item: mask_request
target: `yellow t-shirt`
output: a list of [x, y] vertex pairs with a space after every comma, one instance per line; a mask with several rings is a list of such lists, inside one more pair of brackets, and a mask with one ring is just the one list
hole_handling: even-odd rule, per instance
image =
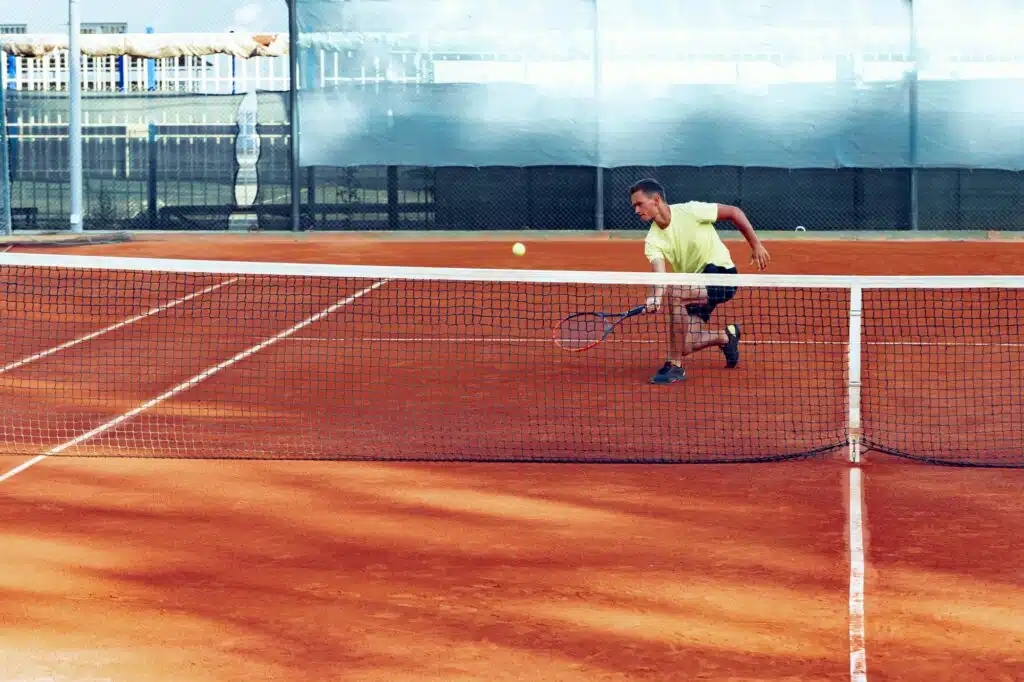
[[692, 201], [682, 204], [672, 204], [670, 223], [664, 230], [653, 221], [645, 240], [645, 256], [652, 262], [658, 258], [664, 259], [675, 273], [699, 273], [710, 263], [725, 268], [735, 267], [728, 249], [722, 241], [714, 226], [718, 213], [718, 204]]

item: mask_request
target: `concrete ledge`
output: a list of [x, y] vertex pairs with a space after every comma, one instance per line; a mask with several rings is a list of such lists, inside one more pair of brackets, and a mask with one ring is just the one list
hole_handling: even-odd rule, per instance
[[63, 232], [48, 232], [18, 231], [10, 235], [0, 236], [0, 247], [7, 249], [17, 246], [74, 246], [94, 244], [102, 244], [132, 241], [133, 237], [132, 233], [126, 232], [91, 232], [73, 233], [69, 231]]

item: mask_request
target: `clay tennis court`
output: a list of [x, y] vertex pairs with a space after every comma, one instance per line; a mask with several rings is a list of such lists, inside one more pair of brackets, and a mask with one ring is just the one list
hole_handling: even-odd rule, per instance
[[[0, 584], [11, 607], [0, 637], [14, 679], [676, 680], [681, 679], [850, 679], [850, 557], [847, 542], [848, 467], [840, 450], [811, 460], [757, 464], [656, 465], [175, 460], [175, 436], [202, 436], [214, 451], [244, 456], [268, 445], [295, 458], [330, 441], [372, 456], [436, 444], [454, 418], [502, 443], [528, 440], [514, 429], [515, 416], [487, 409], [526, 386], [515, 402], [525, 411], [552, 377], [524, 376], [513, 361], [466, 406], [444, 390], [480, 364], [544, 352], [527, 343], [454, 344], [436, 359], [404, 341], [374, 341], [390, 358], [412, 353], [420, 381], [399, 367], [367, 394], [363, 409], [325, 401], [306, 413], [243, 397], [262, 388], [253, 367], [271, 368], [283, 394], [317, 381], [316, 392], [362, 378], [366, 358], [358, 343], [338, 340], [329, 316], [206, 380], [97, 435], [88, 454], [133, 447], [133, 433], [168, 433], [166, 453], [145, 449], [149, 459], [49, 457], [5, 480], [1, 501], [10, 548]], [[1022, 676], [1022, 552], [1012, 541], [1021, 532], [1022, 471], [936, 468], [869, 452], [864, 468], [868, 679], [1016, 679]], [[247, 315], [244, 293], [237, 294], [239, 321], [218, 314], [190, 319], [197, 352], [181, 352], [181, 331], [166, 320], [199, 298], [130, 325], [137, 353], [113, 359], [104, 339], [87, 342], [1, 375], [6, 412], [37, 428], [42, 454], [275, 334], [337, 301], [335, 289], [292, 297], [285, 288], [274, 310]], [[129, 243], [80, 247], [58, 253], [264, 261], [642, 271], [646, 265], [638, 242], [602, 240], [538, 240], [517, 260], [504, 242], [158, 235]], [[770, 242], [776, 274], [1019, 274], [1024, 245], [1001, 242]], [[662, 351], [655, 343], [611, 346], [583, 362], [629, 386], [598, 407], [581, 400], [545, 425], [553, 457], [593, 433], [601, 416], [628, 420]], [[742, 455], [750, 457], [780, 414], [796, 425], [816, 408], [813, 392], [776, 405], [753, 369], [735, 381], [749, 395], [754, 424], [734, 428]], [[63, 416], [64, 433], [45, 428], [54, 386], [86, 388], [103, 372], [110, 394]], [[908, 382], [895, 405], [948, 395], [966, 377], [991, 378], [977, 351], [959, 351], [960, 374], [942, 385]], [[453, 323], [421, 318], [381, 322], [362, 312], [361, 338], [453, 334]], [[116, 323], [137, 311], [111, 307], [87, 319], [67, 319], [54, 310], [36, 312], [54, 319], [52, 343]], [[141, 310], [214, 286], [223, 303], [231, 284], [215, 276], [161, 284], [136, 302]], [[607, 440], [638, 460], [662, 447], [656, 424], [642, 420], [621, 427]], [[842, 382], [838, 328], [816, 370], [793, 375], [808, 390]], [[353, 301], [393, 311], [410, 289], [382, 286]], [[751, 363], [791, 364], [801, 351], [788, 346], [753, 346]], [[905, 357], [882, 353], [876, 377], [913, 378]], [[991, 422], [1014, 428], [1013, 403], [988, 401]], [[39, 350], [4, 343], [0, 363], [9, 365]], [[794, 443], [794, 450], [836, 442], [826, 419], [812, 443]], [[699, 390], [713, 389], [712, 361], [689, 382]], [[397, 414], [417, 425], [411, 434], [387, 433]], [[942, 450], [943, 437], [923, 438], [926, 421], [912, 444]], [[336, 373], [313, 378], [301, 365], [309, 360]], [[545, 325], [531, 320], [516, 338], [533, 338]], [[340, 408], [351, 410], [343, 430], [329, 431]], [[942, 317], [939, 323], [973, 342], [974, 334]], [[1004, 337], [1019, 341], [1020, 328], [1004, 319]], [[656, 342], [658, 330], [644, 327], [632, 338]], [[995, 368], [1020, 357], [1011, 343]], [[709, 439], [721, 426], [693, 423]], [[968, 446], [959, 433], [948, 435], [954, 449]], [[374, 284], [353, 281], [348, 297]], [[210, 415], [203, 404], [224, 406], [225, 414]], [[8, 456], [3, 472], [28, 458]], [[742, 267], [743, 247], [730, 243]]]

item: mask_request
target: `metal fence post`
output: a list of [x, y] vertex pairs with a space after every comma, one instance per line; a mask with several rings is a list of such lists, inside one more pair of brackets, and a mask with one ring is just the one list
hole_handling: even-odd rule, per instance
[[317, 193], [316, 186], [315, 166], [307, 167], [306, 178], [307, 211], [309, 218], [308, 228], [312, 229], [315, 224], [317, 219], [316, 215]]
[[389, 165], [386, 172], [387, 180], [387, 205], [388, 229], [392, 231], [396, 231], [400, 229], [399, 207], [399, 195], [398, 166]]
[[299, 171], [300, 165], [299, 142], [298, 61], [298, 37], [297, 4], [296, 0], [288, 0], [289, 40], [289, 129], [290, 153], [291, 221], [292, 231], [301, 231], [301, 204]]
[[148, 144], [147, 148], [148, 158], [147, 190], [148, 196], [148, 207], [149, 226], [151, 229], [156, 227], [158, 223], [157, 184], [157, 170], [158, 166], [157, 159], [157, 128], [156, 124], [150, 123], [148, 127]]
[[605, 194], [601, 147], [601, 91], [602, 71], [600, 43], [599, 6], [600, 0], [593, 0], [593, 29], [592, 33], [593, 45], [593, 84], [595, 120], [595, 155], [596, 159], [595, 174], [595, 230], [600, 231], [605, 230]]
[[69, 142], [70, 206], [70, 231], [75, 232], [82, 232], [84, 219], [83, 188], [82, 97], [82, 87], [80, 35], [81, 30], [79, 0], [69, 0], [68, 6], [69, 16], [69, 46], [68, 55], [69, 77], [68, 85], [69, 95]]
[[909, 158], [910, 168], [909, 191], [909, 219], [910, 229], [914, 231], [919, 230], [919, 194], [918, 161], [918, 135], [919, 115], [918, 92], [918, 51], [914, 4], [912, 0], [907, 0], [910, 14], [910, 25], [909, 47], [912, 66], [909, 76]]
[[9, 147], [8, 143], [6, 109], [4, 89], [0, 86], [0, 235], [9, 235], [13, 232], [11, 205], [11, 187], [12, 177], [8, 160]]

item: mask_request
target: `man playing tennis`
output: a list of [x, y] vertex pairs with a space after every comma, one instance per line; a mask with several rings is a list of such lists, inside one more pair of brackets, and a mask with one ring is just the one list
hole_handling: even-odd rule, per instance
[[[751, 262], [761, 271], [769, 265], [770, 257], [742, 210], [730, 205], [692, 201], [680, 204], [667, 204], [662, 184], [652, 179], [644, 179], [630, 187], [631, 202], [637, 215], [644, 221], [652, 221], [645, 242], [645, 252], [654, 272], [664, 273], [668, 265], [675, 273], [738, 273], [729, 251], [715, 230], [714, 223], [719, 220], [731, 220], [739, 229], [752, 249]], [[666, 295], [670, 319], [669, 352], [667, 360], [650, 381], [655, 384], [667, 384], [686, 379], [683, 361], [686, 356], [712, 346], [721, 348], [728, 368], [735, 367], [739, 360], [740, 326], [734, 323], [727, 324], [723, 330], [710, 325], [711, 312], [719, 305], [730, 300], [735, 295], [736, 287], [722, 286], [674, 286], [655, 286], [647, 302], [647, 312], [655, 312], [661, 307]]]

